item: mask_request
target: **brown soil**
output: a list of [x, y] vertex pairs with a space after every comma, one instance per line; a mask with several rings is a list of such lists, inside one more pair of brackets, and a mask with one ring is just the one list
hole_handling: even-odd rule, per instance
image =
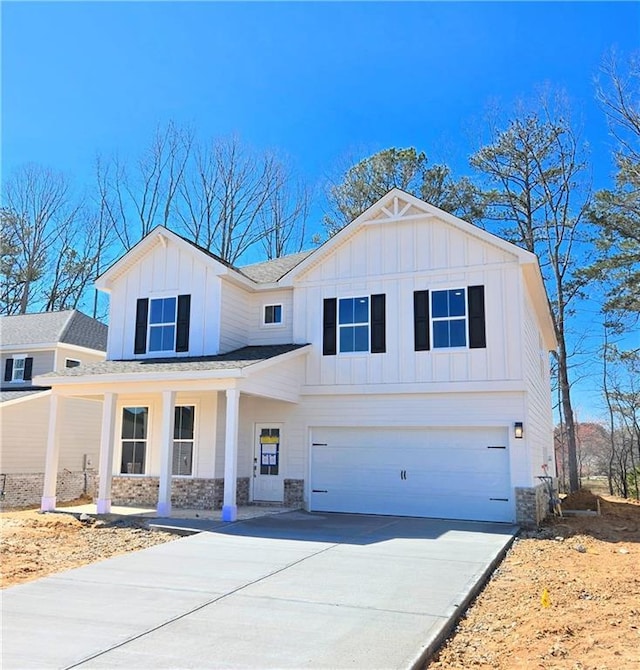
[[[568, 516], [552, 519], [537, 531], [521, 533], [504, 560], [463, 618], [434, 661], [427, 665], [429, 670], [512, 670], [516, 669], [575, 670], [638, 670], [640, 666], [640, 504], [608, 496], [597, 497], [585, 490], [564, 500], [563, 509], [597, 510], [599, 500], [601, 516]], [[548, 594], [547, 608], [543, 604], [545, 589]]]
[[81, 522], [76, 515], [60, 513], [43, 514], [34, 510], [0, 512], [0, 564], [1, 584], [3, 588], [120, 554], [177, 539], [177, 535], [149, 530], [142, 524], [133, 520], [97, 521], [92, 517]]
[[[435, 659], [427, 667], [431, 670], [495, 670], [534, 669], [557, 670], [637, 670], [640, 666], [640, 504], [602, 495], [600, 502], [601, 516], [569, 516], [551, 520], [537, 531], [522, 533]], [[154, 531], [129, 520], [115, 522], [93, 521], [82, 522], [68, 514], [40, 514], [36, 510], [0, 513], [2, 588], [116, 555], [172, 540], [177, 536]], [[597, 509], [597, 497], [582, 491], [564, 502], [563, 508]], [[542, 601], [546, 588], [549, 600], [546, 608]]]

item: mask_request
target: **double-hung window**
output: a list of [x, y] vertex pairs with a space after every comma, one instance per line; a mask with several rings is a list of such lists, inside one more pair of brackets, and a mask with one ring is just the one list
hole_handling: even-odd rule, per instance
[[12, 377], [11, 381], [25, 381], [25, 373], [26, 357], [17, 357], [13, 359]]
[[143, 474], [145, 470], [147, 441], [148, 435], [148, 407], [123, 407], [121, 438], [122, 438], [121, 463], [120, 473], [125, 474]]
[[175, 409], [172, 474], [176, 475], [189, 476], [193, 474], [194, 425], [195, 417], [195, 406], [176, 406]]
[[466, 347], [467, 342], [466, 289], [459, 289], [432, 291], [432, 312], [433, 344], [434, 348]]
[[152, 299], [149, 302], [149, 351], [153, 352], [174, 351], [175, 347], [176, 317], [176, 297]]
[[369, 297], [357, 297], [353, 298], [339, 298], [338, 311], [339, 345], [339, 353], [362, 352], [369, 352]]

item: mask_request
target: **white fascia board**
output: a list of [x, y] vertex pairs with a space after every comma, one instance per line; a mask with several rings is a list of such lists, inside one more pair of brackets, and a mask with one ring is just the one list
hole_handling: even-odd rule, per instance
[[28, 353], [46, 351], [51, 351], [55, 352], [58, 348], [62, 347], [82, 353], [88, 353], [98, 355], [106, 356], [106, 351], [60, 342], [55, 342], [51, 343], [42, 343], [23, 345], [25, 344], [13, 345], [3, 345], [0, 349], [0, 354], [20, 352], [21, 353]]
[[52, 390], [49, 389], [31, 393], [23, 397], [5, 401], [0, 404], [0, 408], [4, 409], [4, 408], [22, 403], [39, 398], [51, 395], [51, 391]]
[[37, 384], [51, 386], [96, 385], [135, 382], [145, 383], [150, 382], [165, 382], [214, 379], [236, 379], [246, 376], [240, 367], [222, 370], [173, 371], [171, 372], [146, 372], [141, 376], [139, 372], [106, 374], [50, 377], [40, 376], [34, 377], [33, 381]]

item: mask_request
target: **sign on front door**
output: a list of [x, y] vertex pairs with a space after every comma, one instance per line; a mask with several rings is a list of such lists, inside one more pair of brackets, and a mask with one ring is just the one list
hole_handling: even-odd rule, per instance
[[281, 429], [279, 425], [271, 424], [257, 424], [256, 429], [253, 468], [253, 501], [283, 502], [282, 453], [281, 446]]

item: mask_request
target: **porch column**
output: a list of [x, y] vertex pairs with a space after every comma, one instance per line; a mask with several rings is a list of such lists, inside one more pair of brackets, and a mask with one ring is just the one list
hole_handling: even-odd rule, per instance
[[59, 453], [60, 448], [58, 430], [58, 422], [60, 410], [60, 397], [53, 392], [50, 397], [48, 431], [45, 466], [43, 493], [41, 500], [41, 512], [52, 511], [56, 508], [56, 495]]
[[113, 470], [113, 463], [115, 443], [115, 424], [116, 406], [117, 394], [110, 392], [104, 393], [101, 432], [100, 452], [99, 459], [99, 482], [97, 504], [97, 514], [107, 514], [111, 512], [111, 493]]
[[222, 521], [235, 521], [237, 517], [236, 490], [237, 486], [238, 424], [239, 412], [239, 403], [240, 391], [236, 389], [227, 389], [226, 394], [226, 422], [225, 445], [224, 490], [222, 517]]
[[171, 516], [171, 493], [172, 471], [173, 445], [175, 410], [175, 392], [171, 391], [163, 391], [162, 396], [162, 422], [160, 476], [157, 512], [158, 516]]

